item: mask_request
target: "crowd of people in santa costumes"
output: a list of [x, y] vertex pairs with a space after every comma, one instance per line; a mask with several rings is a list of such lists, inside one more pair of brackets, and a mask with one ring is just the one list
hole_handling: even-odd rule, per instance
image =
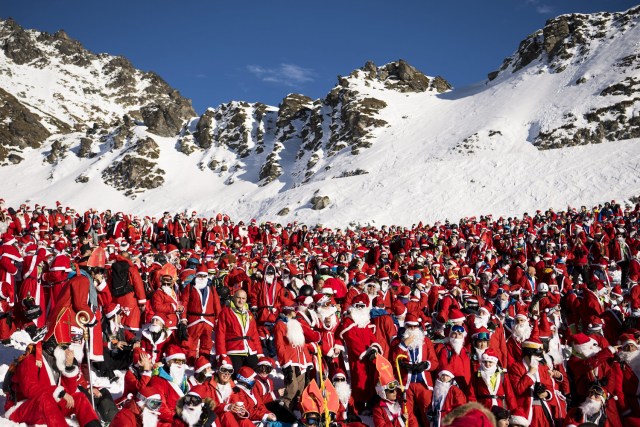
[[[83, 213], [62, 205], [6, 207], [0, 199], [0, 340], [8, 346], [15, 331], [23, 329], [33, 342], [10, 367], [4, 380], [5, 417], [16, 422], [62, 427], [72, 418], [82, 427], [109, 424], [116, 426], [276, 426], [324, 424], [357, 427], [367, 423], [382, 427], [441, 426], [475, 419], [501, 426], [578, 426], [586, 422], [605, 427], [640, 426], [640, 238], [640, 205], [623, 207], [612, 201], [602, 205], [495, 218], [491, 215], [403, 227], [399, 226], [332, 228], [294, 224], [235, 222], [224, 213], [208, 218], [195, 212], [141, 218], [120, 212], [89, 210]], [[123, 392], [112, 395], [109, 385], [123, 377]]]

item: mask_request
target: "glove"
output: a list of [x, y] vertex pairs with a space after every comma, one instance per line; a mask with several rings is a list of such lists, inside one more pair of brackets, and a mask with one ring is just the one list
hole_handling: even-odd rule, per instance
[[427, 369], [429, 362], [424, 361], [426, 362], [420, 362], [414, 365], [414, 367], [413, 372], [417, 373], [421, 373], [425, 370]]
[[188, 334], [187, 326], [184, 322], [179, 322], [177, 328], [177, 337], [179, 341], [189, 340], [188, 339], [189, 335]]
[[293, 369], [290, 365], [289, 367], [287, 367], [282, 370], [284, 377], [284, 384], [286, 384], [287, 385], [292, 383], [293, 379]]
[[410, 363], [405, 361], [401, 361], [399, 364], [400, 367], [408, 371], [411, 371], [413, 368], [413, 364]]
[[376, 358], [378, 353], [377, 350], [373, 349], [370, 349], [368, 353], [367, 358], [372, 361]]

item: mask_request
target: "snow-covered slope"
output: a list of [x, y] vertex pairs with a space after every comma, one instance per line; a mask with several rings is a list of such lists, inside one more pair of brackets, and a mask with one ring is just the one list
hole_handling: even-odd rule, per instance
[[[324, 99], [313, 100], [301, 95], [288, 95], [278, 107], [234, 101], [208, 110], [200, 117], [185, 114], [187, 104], [167, 86], [145, 99], [145, 73], [130, 70], [129, 90], [116, 95], [103, 91], [104, 101], [95, 100], [101, 112], [70, 101], [77, 83], [59, 85], [64, 74], [79, 67], [75, 76], [85, 76], [88, 87], [104, 84], [104, 65], [115, 61], [107, 55], [93, 55], [87, 65], [64, 64], [58, 51], [42, 69], [35, 58], [18, 64], [4, 40], [0, 60], [0, 87], [19, 102], [12, 111], [29, 110], [50, 134], [37, 144], [9, 147], [15, 154], [0, 171], [4, 198], [13, 205], [27, 200], [51, 205], [57, 199], [81, 209], [115, 207], [144, 214], [157, 214], [168, 209], [193, 209], [203, 213], [223, 211], [237, 218], [315, 223], [345, 227], [349, 222], [411, 224], [421, 220], [451, 219], [483, 213], [514, 214], [541, 208], [594, 203], [606, 199], [625, 199], [640, 192], [640, 41], [639, 8], [616, 14], [567, 15], [548, 21], [544, 28], [528, 37], [489, 79], [472, 86], [452, 89], [444, 79], [428, 77], [401, 61], [378, 67], [370, 63], [340, 80]], [[137, 103], [124, 105], [117, 100], [130, 93]], [[53, 36], [34, 38], [48, 47]]]

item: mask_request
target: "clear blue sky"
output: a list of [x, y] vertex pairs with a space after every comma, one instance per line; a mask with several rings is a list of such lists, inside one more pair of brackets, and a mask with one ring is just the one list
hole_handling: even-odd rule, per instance
[[255, 101], [276, 105], [289, 93], [302, 93], [313, 98], [324, 97], [335, 84], [337, 75], [346, 75], [370, 59], [379, 65], [402, 58], [428, 75], [441, 75], [455, 86], [462, 86], [482, 80], [516, 49], [521, 40], [544, 25], [546, 20], [563, 13], [625, 10], [635, 5], [634, 1], [614, 0], [462, 0], [439, 2], [420, 0], [405, 1], [349, 0], [293, 1], [289, 0], [247, 1], [184, 0], [180, 1], [112, 0], [66, 0], [62, 1], [0, 0], [0, 18], [12, 17], [24, 27], [50, 32], [62, 29], [93, 52], [126, 56], [138, 69], [155, 71], [185, 96], [192, 99], [196, 112], [201, 113], [208, 107], [232, 100]]

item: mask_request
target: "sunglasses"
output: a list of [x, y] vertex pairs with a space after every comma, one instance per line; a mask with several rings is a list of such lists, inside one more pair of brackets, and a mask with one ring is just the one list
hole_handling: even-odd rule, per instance
[[362, 303], [357, 303], [353, 305], [355, 307], [353, 308], [361, 309], [366, 308], [366, 305]]
[[186, 361], [185, 359], [172, 359], [172, 363], [175, 364], [179, 365], [183, 365], [187, 362]]
[[234, 370], [232, 369], [224, 368], [220, 368], [219, 371], [222, 374], [228, 374], [230, 375], [234, 373]]
[[147, 399], [145, 402], [145, 404], [149, 409], [154, 411], [158, 409], [161, 405], [162, 404], [162, 400], [160, 399]]
[[192, 395], [186, 395], [184, 398], [184, 404], [190, 406], [199, 406], [202, 402], [203, 401], [201, 397]]
[[337, 377], [332, 380], [335, 382], [346, 382], [346, 378], [344, 377]]
[[267, 374], [273, 371], [273, 367], [266, 365], [262, 365], [257, 367], [257, 372], [265, 374]]

